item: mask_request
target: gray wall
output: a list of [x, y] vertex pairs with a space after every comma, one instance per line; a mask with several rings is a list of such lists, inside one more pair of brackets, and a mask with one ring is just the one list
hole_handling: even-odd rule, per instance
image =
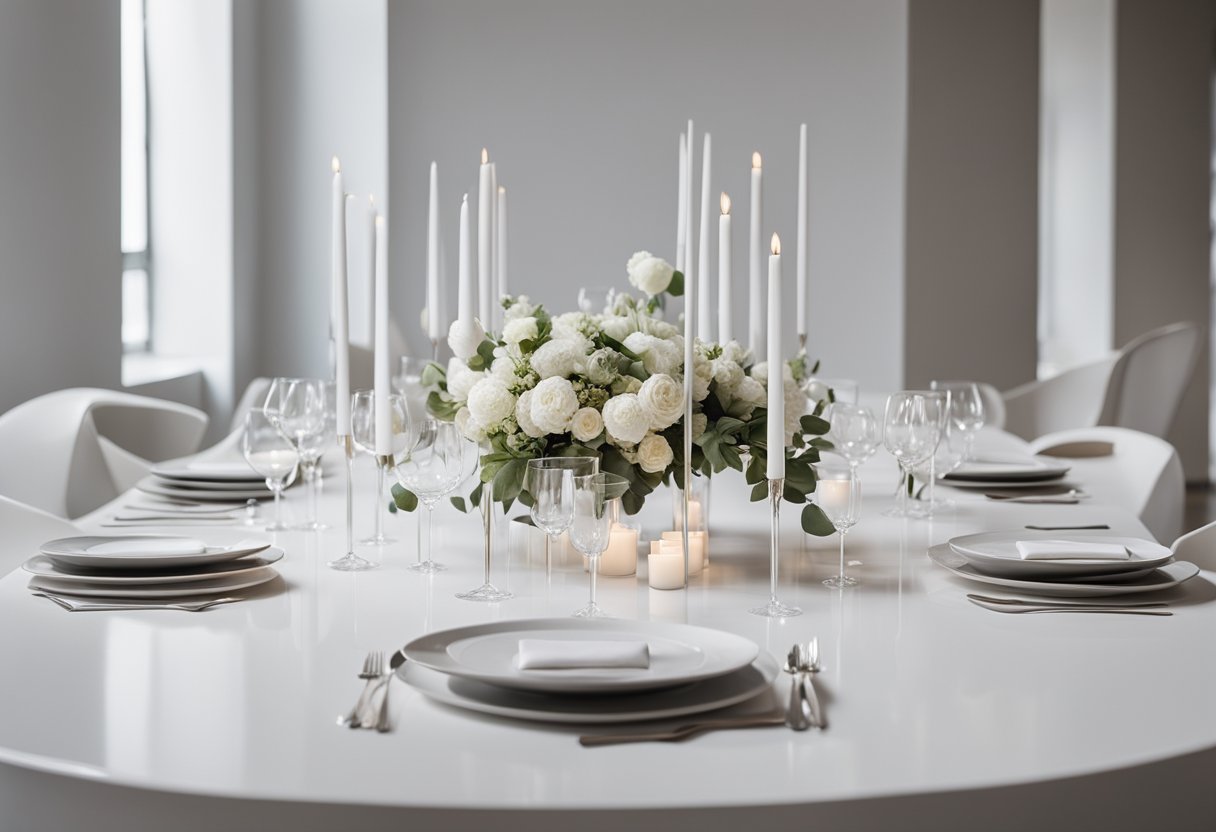
[[119, 386], [120, 373], [119, 124], [119, 55], [118, 4], [77, 0], [14, 0], [0, 4], [0, 184], [0, 342], [6, 349], [0, 360], [0, 413], [41, 393], [69, 386]]
[[634, 250], [645, 248], [675, 260], [677, 137], [690, 116], [697, 120], [696, 166], [699, 178], [702, 131], [713, 134], [713, 264], [716, 273], [718, 193], [726, 189], [734, 202], [734, 331], [746, 340], [748, 186], [751, 151], [763, 153], [765, 175], [765, 240], [777, 230], [788, 258], [787, 346], [794, 352], [794, 256], [798, 123], [809, 124], [811, 353], [823, 360], [825, 374], [858, 378], [868, 390], [897, 387], [902, 372], [902, 177], [905, 87], [905, 3], [882, 0], [712, 4], [683, 0], [662, 3], [531, 0], [497, 3], [456, 0], [449, 2], [393, 2], [388, 11], [392, 258], [396, 319], [418, 353], [426, 343], [418, 322], [423, 297], [428, 162], [438, 160], [448, 252], [449, 310], [455, 310], [457, 220], [460, 196], [468, 190], [474, 212], [480, 148], [488, 147], [510, 201], [510, 287], [563, 312], [575, 307], [578, 286], [614, 285], [627, 289], [623, 264]]
[[905, 293], [905, 372], [908, 386], [923, 386], [934, 378], [983, 379], [1004, 389], [1036, 377], [1037, 213], [1039, 70], [1039, 5], [1025, 0], [911, 0], [909, 7], [909, 65]]
[[[1115, 161], [1114, 336], [1118, 346], [1156, 326], [1182, 320], [1197, 322], [1205, 339], [1210, 327], [1210, 249], [1211, 93], [1213, 42], [1213, 6], [1205, 0], [1176, 0], [1167, 4], [1121, 0], [1117, 10]], [[1205, 342], [1196, 374], [1170, 439], [1179, 451], [1189, 480], [1207, 479], [1210, 368]]]

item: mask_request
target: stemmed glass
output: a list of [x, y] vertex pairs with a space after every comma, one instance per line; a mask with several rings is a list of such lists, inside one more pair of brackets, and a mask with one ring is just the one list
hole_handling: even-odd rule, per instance
[[[375, 395], [373, 390], [359, 390], [352, 395], [351, 420], [352, 439], [359, 450], [375, 457], [377, 468], [377, 480], [374, 535], [360, 542], [366, 545], [381, 546], [396, 542], [382, 534], [381, 517], [388, 512], [388, 497], [385, 487], [385, 472], [389, 465], [376, 454]], [[391, 445], [393, 466], [412, 448], [417, 437], [404, 397], [398, 394], [389, 394], [389, 401], [393, 435]]]
[[468, 446], [475, 444], [465, 437], [454, 423], [428, 418], [419, 427], [417, 441], [408, 457], [395, 467], [396, 476], [401, 485], [415, 494], [426, 509], [426, 556], [424, 560], [410, 565], [410, 569], [424, 573], [433, 573], [447, 568], [432, 558], [432, 537], [433, 511], [439, 500], [453, 492], [470, 472], [465, 461], [469, 459]]
[[[928, 492], [927, 499], [910, 509], [921, 517], [932, 517], [938, 510], [954, 508], [954, 501], [938, 499], [936, 495], [936, 483], [961, 465], [966, 454], [965, 434], [957, 428], [954, 421], [948, 416], [944, 425], [940, 442], [926, 464], [922, 464], [915, 472], [915, 476], [925, 482]], [[950, 413], [954, 407], [953, 391], [946, 391], [947, 399], [946, 412]]]
[[283, 489], [293, 480], [298, 468], [299, 456], [294, 444], [279, 428], [274, 417], [263, 408], [253, 408], [246, 414], [242, 442], [242, 452], [250, 467], [265, 479], [267, 487], [273, 492], [275, 503], [275, 520], [265, 527], [265, 531], [282, 531], [287, 529], [281, 517], [281, 498]]
[[525, 473], [524, 488], [532, 499], [531, 517], [535, 525], [545, 533], [545, 562], [547, 575], [551, 569], [551, 544], [564, 532], [570, 529], [575, 514], [574, 493], [574, 481], [575, 477], [592, 475], [599, 471], [599, 457], [546, 457], [528, 461]]
[[986, 422], [986, 415], [982, 396], [976, 383], [968, 381], [935, 381], [929, 383], [932, 390], [947, 391], [951, 398], [948, 419], [951, 427], [961, 433], [963, 441], [963, 454], [960, 464], [974, 460], [974, 440], [976, 435]]
[[846, 575], [845, 548], [845, 536], [858, 519], [861, 500], [860, 480], [853, 468], [819, 468], [816, 490], [818, 505], [839, 533], [840, 543], [839, 574], [822, 582], [829, 587], [842, 588], [853, 586], [859, 583], [857, 579]]
[[833, 444], [834, 451], [848, 462], [850, 468], [855, 474], [859, 466], [865, 462], [877, 452], [882, 440], [880, 424], [869, 407], [838, 401], [829, 406], [824, 416], [830, 423], [829, 439]]
[[320, 379], [302, 378], [274, 378], [269, 389], [264, 408], [276, 421], [278, 427], [294, 445], [299, 455], [300, 468], [308, 491], [307, 519], [292, 528], [309, 531], [321, 529], [316, 520], [317, 487], [316, 474], [326, 434], [325, 395], [324, 383]]
[[574, 515], [570, 530], [570, 539], [574, 548], [589, 559], [589, 600], [587, 605], [573, 613], [574, 617], [589, 618], [602, 617], [606, 614], [596, 604], [596, 578], [598, 571], [598, 559], [609, 544], [613, 518], [616, 514], [615, 506], [629, 487], [628, 479], [608, 472], [573, 477], [573, 501]]
[[946, 418], [946, 395], [941, 391], [903, 391], [891, 395], [887, 401], [883, 432], [884, 447], [898, 460], [902, 475], [896, 506], [884, 514], [895, 517], [912, 517], [917, 515], [909, 508], [908, 489], [914, 469], [931, 458], [941, 438]]

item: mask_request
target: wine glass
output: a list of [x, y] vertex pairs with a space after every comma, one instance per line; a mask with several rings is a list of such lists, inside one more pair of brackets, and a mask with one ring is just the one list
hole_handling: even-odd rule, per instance
[[969, 381], [939, 381], [935, 380], [930, 383], [931, 390], [949, 391], [951, 398], [950, 410], [948, 417], [951, 425], [962, 434], [964, 449], [961, 464], [974, 460], [974, 440], [976, 435], [986, 422], [986, 415], [982, 397], [977, 383]]
[[273, 379], [266, 398], [264, 408], [277, 422], [279, 429], [291, 440], [299, 455], [300, 467], [308, 492], [308, 508], [306, 520], [292, 528], [311, 531], [320, 528], [316, 520], [317, 482], [316, 477], [318, 463], [323, 452], [326, 435], [325, 396], [323, 380], [310, 378], [280, 378]]
[[407, 356], [400, 357], [399, 372], [392, 380], [393, 389], [405, 397], [407, 409], [413, 418], [421, 421], [427, 414], [427, 399], [430, 392], [422, 385], [422, 376], [425, 369], [432, 362], [428, 360]]
[[838, 401], [829, 406], [824, 416], [830, 423], [829, 439], [833, 444], [834, 451], [846, 460], [853, 472], [877, 452], [882, 440], [880, 424], [870, 408], [846, 402]]
[[[931, 517], [939, 510], [955, 508], [954, 502], [947, 499], [939, 499], [936, 495], [936, 483], [961, 466], [966, 452], [966, 434], [956, 427], [955, 422], [948, 416], [944, 425], [941, 439], [927, 463], [922, 463], [915, 472], [915, 477], [926, 483], [928, 498], [912, 509], [920, 516]], [[946, 408], [948, 415], [954, 406], [953, 391], [946, 391], [948, 402]]]
[[896, 507], [886, 512], [887, 516], [902, 517], [916, 516], [909, 506], [908, 494], [913, 470], [932, 456], [941, 438], [946, 418], [946, 395], [941, 391], [903, 391], [891, 395], [887, 401], [883, 432], [884, 447], [898, 460], [902, 475]]
[[265, 478], [266, 485], [274, 493], [275, 507], [275, 519], [265, 527], [266, 531], [285, 531], [288, 527], [282, 522], [281, 509], [281, 497], [283, 489], [294, 479], [299, 463], [299, 455], [293, 443], [278, 427], [275, 418], [263, 408], [253, 408], [246, 414], [242, 439], [242, 452], [249, 465], [256, 473]]
[[615, 288], [605, 287], [581, 287], [578, 293], [578, 306], [580, 311], [587, 314], [602, 314], [612, 306], [616, 293]]
[[839, 535], [840, 541], [839, 574], [822, 582], [829, 587], [842, 588], [853, 586], [859, 583], [857, 579], [846, 575], [845, 548], [845, 538], [848, 532], [857, 522], [861, 504], [861, 483], [852, 467], [827, 467], [818, 469], [818, 479], [816, 487], [817, 503], [823, 512], [832, 523]]
[[574, 617], [589, 618], [601, 617], [605, 615], [596, 603], [596, 578], [598, 571], [598, 558], [609, 545], [615, 506], [629, 487], [629, 482], [623, 477], [609, 473], [595, 473], [573, 477], [573, 518], [570, 528], [570, 539], [574, 548], [589, 559], [589, 600], [587, 605], [573, 613]]
[[547, 457], [529, 460], [525, 473], [524, 488], [532, 499], [531, 516], [535, 525], [545, 533], [545, 561], [547, 574], [551, 568], [551, 547], [556, 538], [569, 529], [574, 517], [574, 477], [594, 474], [599, 471], [599, 457]]
[[377, 453], [377, 446], [375, 410], [375, 394], [373, 390], [359, 390], [352, 395], [351, 420], [352, 438], [357, 449], [372, 456], [377, 464], [377, 484], [374, 519], [374, 535], [360, 542], [366, 545], [384, 546], [396, 541], [382, 534], [381, 518], [388, 510], [388, 497], [385, 487], [385, 471], [394, 466], [412, 447], [417, 438], [417, 428], [413, 426], [404, 397], [398, 394], [388, 394], [392, 435], [389, 445], [391, 450], [387, 460]]
[[[465, 437], [454, 423], [427, 418], [419, 426], [417, 440], [411, 452], [395, 469], [398, 482], [416, 495], [426, 510], [426, 558], [410, 566], [412, 570], [430, 574], [447, 568], [435, 561], [432, 556], [432, 535], [433, 511], [439, 500], [452, 493], [466, 477], [469, 471], [466, 461], [469, 457], [468, 448], [473, 442]], [[487, 491], [483, 499], [490, 499]]]

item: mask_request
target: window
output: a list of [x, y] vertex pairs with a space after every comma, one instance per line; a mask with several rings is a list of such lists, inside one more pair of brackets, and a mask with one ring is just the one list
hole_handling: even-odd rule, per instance
[[148, 123], [145, 25], [145, 0], [121, 0], [120, 23], [121, 124], [120, 128], [121, 172], [122, 334], [123, 351], [147, 351], [151, 345], [151, 274], [149, 252]]

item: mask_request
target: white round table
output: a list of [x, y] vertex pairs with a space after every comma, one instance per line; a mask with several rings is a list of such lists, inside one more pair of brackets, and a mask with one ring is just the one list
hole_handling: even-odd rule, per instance
[[[391, 650], [426, 631], [500, 619], [567, 615], [585, 600], [587, 578], [573, 557], [559, 563], [549, 583], [527, 527], [512, 524], [509, 552], [500, 547], [494, 578], [518, 597], [488, 606], [453, 597], [481, 582], [480, 521], [444, 505], [437, 514], [436, 557], [451, 569], [428, 577], [404, 568], [415, 556], [415, 518], [397, 514], [385, 526], [400, 541], [384, 550], [382, 568], [357, 574], [331, 572], [324, 562], [339, 553], [341, 530], [279, 533], [281, 576], [250, 600], [202, 612], [69, 613], [29, 593], [21, 570], [0, 579], [0, 827], [16, 829], [366, 828], [382, 822], [413, 830], [501, 827], [511, 829], [737, 829], [759, 821], [825, 829], [1213, 828], [1216, 803], [1206, 777], [1216, 759], [1216, 578], [1206, 572], [1168, 595], [1174, 616], [1005, 615], [978, 608], [964, 598], [974, 588], [929, 562], [925, 548], [957, 534], [1051, 523], [1109, 523], [1114, 534], [1148, 535], [1136, 518], [1107, 505], [1008, 505], [952, 490], [958, 508], [931, 522], [882, 517], [891, 500], [889, 461], [868, 468], [866, 504], [848, 545], [860, 586], [839, 592], [820, 583], [836, 569], [836, 539], [805, 538], [788, 503], [783, 514], [782, 599], [803, 607], [802, 617], [770, 621], [746, 613], [767, 596], [767, 506], [748, 502], [743, 476], [729, 473], [713, 483], [711, 565], [685, 593], [650, 590], [643, 578], [601, 578], [599, 602], [614, 616], [684, 621], [740, 633], [780, 658], [793, 642], [819, 636], [825, 668], [817, 678], [830, 726], [823, 732], [777, 728], [715, 733], [683, 743], [584, 748], [575, 741], [581, 729], [489, 718], [441, 705], [394, 681], [395, 732], [353, 731], [335, 724], [361, 690], [356, 674], [368, 649]], [[670, 526], [670, 498], [659, 491], [640, 515], [647, 537]], [[355, 532], [368, 533], [372, 473], [360, 463]], [[330, 479], [320, 504], [323, 519], [336, 526], [343, 515], [340, 482]], [[103, 508], [83, 525], [92, 530], [114, 512]], [[789, 680], [778, 678], [775, 695], [784, 698]]]

